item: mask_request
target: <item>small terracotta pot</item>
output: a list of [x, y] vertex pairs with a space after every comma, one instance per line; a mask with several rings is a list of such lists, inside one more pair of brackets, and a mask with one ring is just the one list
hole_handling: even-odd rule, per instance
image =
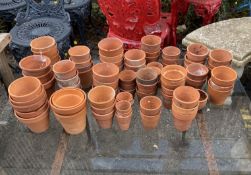
[[207, 58], [209, 53], [209, 49], [204, 45], [199, 43], [193, 43], [195, 44], [190, 44], [187, 48], [187, 55], [188, 59], [192, 61], [199, 62], [203, 61]]
[[93, 74], [93, 78], [98, 81], [104, 83], [110, 83], [118, 80], [119, 76], [119, 67], [112, 63], [98, 63], [92, 67]]
[[115, 81], [110, 83], [106, 83], [100, 82], [96, 80], [95, 79], [94, 77], [93, 80], [93, 85], [94, 87], [98, 86], [103, 85], [109, 86], [115, 89], [115, 91], [118, 87], [118, 81]]
[[37, 78], [29, 76], [25, 76], [17, 79], [10, 84], [8, 88], [8, 92], [10, 96], [14, 101], [21, 102], [31, 101], [41, 90], [42, 86], [40, 81]]
[[129, 101], [123, 100], [122, 101], [116, 102], [115, 106], [116, 110], [116, 113], [119, 114], [124, 115], [128, 115], [132, 113], [132, 109], [131, 104]]
[[136, 74], [136, 78], [139, 83], [146, 85], [150, 85], [156, 83], [158, 80], [158, 75], [155, 71], [154, 72], [152, 68], [143, 68], [139, 70], [138, 70]]
[[77, 62], [73, 61], [71, 57], [69, 57], [69, 60], [75, 63], [76, 70], [77, 69], [85, 69], [89, 67], [91, 67], [89, 66], [93, 64], [91, 56], [89, 58], [84, 61], [80, 62]]
[[163, 93], [170, 96], [173, 96], [173, 92], [174, 90], [166, 88], [163, 86], [161, 88]]
[[161, 84], [162, 86], [171, 90], [173, 90], [180, 86], [184, 86], [185, 84], [185, 78], [180, 80], [181, 81], [175, 81], [177, 82], [172, 81], [168, 81], [164, 79], [163, 78], [162, 76], [160, 79], [161, 80]]
[[146, 57], [146, 62], [147, 64], [153, 62], [157, 62], [159, 59], [159, 57], [157, 56], [155, 57]]
[[201, 89], [205, 83], [206, 82], [206, 78], [205, 80], [195, 80], [188, 77], [186, 77], [186, 85], [199, 89]]
[[123, 60], [121, 60], [118, 62], [113, 62], [109, 61], [111, 62], [103, 61], [101, 58], [100, 61], [102, 63], [112, 63], [119, 67], [120, 71], [122, 69], [121, 66], [123, 66]]
[[132, 66], [139, 66], [146, 63], [146, 59], [145, 61], [146, 56], [145, 52], [141, 50], [137, 49], [130, 49], [132, 50], [128, 50], [125, 54], [124, 57], [124, 61], [127, 65]]
[[187, 71], [187, 77], [188, 77], [193, 80], [205, 80], [207, 77], [209, 72], [208, 68], [204, 65], [199, 63], [193, 63], [189, 65], [188, 65], [186, 69]]
[[163, 69], [163, 65], [159, 62], [150, 62], [152, 63], [148, 63], [147, 66], [148, 67], [153, 67], [157, 68], [161, 71]]
[[216, 50], [211, 50], [209, 53], [209, 57], [210, 63], [214, 66], [219, 66], [226, 65], [226, 66], [230, 65], [233, 58], [233, 57], [232, 53], [227, 50], [223, 49], [214, 49]]
[[21, 112], [15, 111], [18, 116], [22, 118], [27, 119], [34, 118], [40, 115], [48, 109], [48, 101], [46, 101], [43, 105], [43, 106], [38, 109], [38, 110], [30, 112]]
[[189, 130], [191, 126], [192, 122], [192, 120], [180, 120], [175, 117], [173, 117], [174, 123], [175, 128], [179, 131], [182, 132]]
[[146, 56], [146, 57], [150, 58], [154, 58], [159, 57], [160, 53], [160, 50], [156, 52], [146, 52], [145, 50]]
[[149, 85], [145, 85], [140, 83], [137, 81], [137, 87], [140, 92], [147, 94], [148, 93], [152, 94], [156, 94], [157, 88], [157, 82], [153, 84]]
[[112, 57], [122, 54], [124, 50], [123, 49], [123, 43], [120, 39], [111, 37], [107, 38], [105, 38], [101, 40], [98, 44], [99, 52], [100, 53], [105, 56], [110, 57]]
[[161, 100], [158, 97], [154, 96], [147, 96], [143, 98], [140, 101], [140, 111], [145, 115], [151, 116], [158, 115], [160, 113], [162, 104]]
[[131, 70], [136, 72], [140, 69], [146, 67], [146, 61], [144, 64], [137, 66], [131, 66], [125, 63], [124, 64], [125, 69], [127, 70]]
[[180, 84], [180, 82], [183, 82], [185, 78], [184, 74], [180, 71], [176, 70], [169, 70], [171, 71], [167, 71], [163, 73], [161, 78], [162, 80], [164, 85], [167, 84], [173, 85]]
[[199, 89], [198, 91], [200, 94], [199, 105], [198, 110], [199, 110], [203, 109], [206, 105], [207, 104], [208, 96], [206, 92], [202, 90]]
[[105, 114], [112, 113], [110, 112], [114, 111], [115, 107], [115, 103], [113, 104], [109, 107], [105, 108], [97, 108], [93, 106], [91, 106], [91, 109], [94, 113], [102, 115]]
[[93, 77], [92, 79], [93, 75], [92, 77], [93, 73], [92, 75], [92, 69], [91, 69], [89, 70], [88, 70], [84, 72], [79, 72], [79, 76], [82, 88], [85, 89], [87, 89], [91, 87], [93, 82]]
[[135, 72], [132, 70], [124, 70], [122, 71], [121, 71], [119, 75], [119, 79], [121, 83], [130, 84], [135, 84], [136, 80], [136, 72]]
[[228, 91], [233, 89], [234, 87], [234, 85], [226, 87], [219, 86], [212, 82], [211, 77], [208, 81], [208, 82], [213, 89], [221, 91]]
[[188, 109], [194, 108], [199, 105], [198, 104], [200, 96], [199, 92], [194, 88], [189, 86], [181, 86], [177, 88], [176, 88], [173, 93], [173, 103], [177, 106], [181, 108]]
[[116, 98], [116, 102], [122, 101], [123, 100], [127, 101], [131, 103], [131, 106], [134, 102], [134, 100], [132, 94], [128, 92], [121, 92], [117, 94]]
[[144, 129], [148, 130], [153, 129], [155, 129], [159, 123], [160, 119], [160, 113], [156, 115], [152, 116], [150, 116], [146, 115], [141, 112], [140, 112], [142, 124], [143, 124]]
[[122, 53], [113, 57], [109, 57], [105, 56], [100, 53], [99, 54], [100, 60], [105, 61], [103, 62], [114, 63], [121, 62], [123, 59], [123, 55], [125, 54]]
[[141, 49], [147, 52], [156, 52], [160, 51], [161, 39], [159, 36], [153, 35], [147, 35], [141, 38]]
[[48, 106], [47, 110], [46, 110], [42, 113], [36, 117], [34, 118], [27, 119], [19, 117], [16, 113], [17, 112], [14, 112], [17, 119], [22, 123], [28, 127], [32, 132], [37, 133], [41, 133], [46, 131], [49, 127], [49, 108]]
[[137, 89], [136, 91], [137, 93], [138, 99], [140, 102], [141, 98], [148, 96], [152, 96], [156, 95], [156, 92], [146, 93], [142, 92]]
[[96, 113], [92, 111], [93, 117], [96, 119], [97, 123], [100, 127], [100, 128], [107, 129], [111, 128], [112, 127], [112, 123], [114, 114], [114, 111], [111, 111], [113, 112], [107, 114], [103, 114], [101, 115]]
[[[196, 106], [196, 107], [188, 109], [182, 108], [176, 105], [176, 104], [173, 100], [172, 107], [172, 113], [174, 116], [176, 118], [180, 120], [191, 121], [192, 120], [196, 117], [198, 111], [198, 107], [199, 105]], [[174, 98], [173, 99], [174, 101]]]
[[136, 82], [131, 84], [128, 84], [120, 82], [119, 85], [120, 88], [126, 90], [132, 90], [136, 88]]
[[[167, 65], [169, 66], [165, 66], [162, 70], [161, 73], [161, 77], [163, 77], [163, 79], [175, 81], [179, 81], [183, 79], [187, 76], [187, 72], [185, 68], [179, 65]], [[175, 75], [170, 74], [169, 70], [170, 71], [174, 71], [178, 72], [179, 76], [177, 77], [173, 76]], [[170, 76], [172, 77], [170, 78], [165, 76], [168, 74]], [[184, 76], [181, 76], [182, 75]]]
[[90, 49], [86, 46], [81, 45], [77, 46], [71, 47], [68, 51], [69, 56], [70, 55], [72, 61], [76, 63], [79, 63], [84, 62], [90, 59]]
[[56, 46], [56, 42], [54, 38], [50, 36], [42, 36], [37, 38], [36, 38], [31, 41], [30, 44], [31, 50], [37, 52], [44, 52], [52, 50], [52, 48]]
[[184, 64], [188, 65], [194, 63], [196, 63], [205, 64], [205, 60], [201, 61], [192, 61], [188, 59], [187, 55], [185, 55], [184, 58]]
[[162, 59], [162, 64], [166, 66], [167, 65], [177, 65], [179, 62], [179, 60], [169, 59]]
[[130, 126], [132, 115], [132, 111], [130, 114], [125, 116], [126, 115], [117, 114], [115, 115], [116, 117], [117, 122], [121, 130], [124, 131], [128, 130]]
[[115, 99], [115, 95], [116, 95], [115, 91], [112, 87], [101, 85], [102, 86], [97, 86], [91, 89], [88, 94], [88, 98], [91, 103], [91, 105], [97, 108], [107, 108], [111, 106], [114, 103]]
[[172, 46], [167, 46], [169, 47], [165, 47], [162, 51], [162, 57], [163, 59], [174, 60], [178, 60], [180, 56], [181, 52], [179, 48]]
[[55, 74], [55, 75], [58, 79], [65, 80], [69, 79], [75, 76], [76, 74], [76, 70], [75, 63], [69, 60], [62, 60], [58, 62], [53, 65], [53, 71]]
[[69, 87], [76, 86], [80, 81], [78, 74], [78, 71], [77, 74], [73, 77], [69, 79], [65, 80], [61, 80], [57, 78], [56, 79], [57, 83], [61, 85], [59, 86], [65, 87]]
[[212, 83], [213, 81], [216, 85], [225, 87], [232, 86], [233, 86], [237, 78], [237, 74], [235, 70], [229, 67], [225, 66], [218, 66], [220, 67], [215, 67], [215, 68], [211, 70], [211, 77]]
[[208, 84], [208, 94], [211, 102], [216, 105], [223, 105], [226, 99], [231, 93], [232, 90], [224, 91], [217, 90], [213, 88], [212, 87], [209, 82]]

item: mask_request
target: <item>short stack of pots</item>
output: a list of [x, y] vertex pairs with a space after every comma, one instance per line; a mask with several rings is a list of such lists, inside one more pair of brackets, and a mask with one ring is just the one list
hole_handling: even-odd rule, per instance
[[197, 89], [194, 88], [189, 86], [181, 86], [177, 88], [176, 88], [173, 93], [172, 113], [173, 115], [174, 125], [176, 129], [182, 132], [187, 131], [191, 126], [192, 121], [196, 116], [198, 111], [200, 95]]
[[156, 95], [158, 86], [157, 87], [158, 79], [158, 74], [153, 69], [148, 67], [149, 68], [143, 68], [137, 71], [136, 75], [136, 79], [137, 89], [136, 89], [138, 97], [139, 100], [144, 97], [147, 96]]
[[169, 109], [171, 108], [173, 96], [173, 92], [176, 88], [180, 86], [184, 86], [185, 84], [187, 73], [186, 69], [183, 67], [179, 65], [168, 65], [164, 67], [161, 72], [161, 86], [163, 99], [163, 103], [166, 108]]
[[190, 64], [186, 67], [187, 73], [186, 81], [186, 85], [191, 86], [198, 89], [201, 89], [205, 83], [207, 79], [209, 71], [207, 67], [207, 66], [204, 65], [199, 63], [193, 63], [191, 64]]
[[61, 60], [53, 65], [53, 72], [54, 72], [58, 87], [61, 88], [68, 87], [72, 87], [81, 88], [81, 84], [77, 69], [76, 70], [75, 64], [73, 61], [67, 60]]
[[161, 38], [159, 36], [153, 35], [147, 35], [141, 38], [141, 48], [146, 54], [146, 63], [154, 62], [158, 61], [160, 53], [161, 47]]
[[181, 52], [179, 48], [172, 46], [167, 46], [169, 47], [164, 47], [166, 48], [162, 49], [162, 63], [164, 66], [168, 65], [179, 64], [179, 60]]
[[104, 85], [112, 87], [116, 92], [118, 90], [119, 74], [119, 67], [116, 65], [112, 63], [98, 63], [92, 67], [93, 75], [93, 86], [95, 87], [100, 85]]
[[116, 112], [115, 114], [117, 122], [119, 126], [122, 131], [125, 131], [129, 129], [132, 116], [132, 107], [130, 102], [125, 100], [121, 100], [121, 101], [116, 102], [115, 109], [116, 107]]
[[131, 103], [132, 106], [134, 102], [134, 99], [131, 93], [127, 92], [119, 92], [116, 97], [116, 102], [123, 101], [123, 100], [127, 101]]
[[120, 91], [125, 92], [130, 92], [134, 97], [134, 95], [136, 91], [136, 72], [135, 72], [131, 70], [124, 70], [120, 72], [119, 77], [119, 83]]
[[234, 87], [235, 82], [237, 78], [237, 74], [235, 70], [229, 67], [225, 66], [218, 66], [220, 67], [216, 67], [211, 70], [211, 77], [208, 82], [208, 94], [212, 103], [216, 105], [223, 105], [227, 97], [231, 94]]
[[32, 55], [24, 58], [19, 62], [19, 66], [22, 70], [23, 77], [24, 76], [32, 76], [38, 78], [44, 87], [46, 91], [48, 98], [54, 92], [55, 82], [55, 77], [50, 65], [51, 65], [51, 61], [47, 56], [39, 55]]
[[75, 66], [78, 71], [78, 74], [80, 79], [81, 85], [83, 89], [87, 89], [91, 88], [92, 84], [92, 68], [93, 64], [92, 59], [90, 54], [90, 50], [87, 46], [79, 45], [80, 46], [75, 46], [70, 48], [68, 51], [69, 57], [70, 55], [69, 59], [75, 63]]
[[154, 96], [146, 96], [140, 100], [140, 111], [141, 119], [144, 129], [152, 129], [156, 128], [160, 120], [161, 112], [162, 103], [160, 99], [158, 97]]
[[14, 110], [15, 115], [18, 120], [29, 128], [32, 132], [39, 133], [46, 131], [49, 127], [49, 108], [47, 96], [44, 88], [41, 83], [37, 78], [29, 76], [25, 76], [14, 81], [9, 85], [8, 89], [9, 97], [9, 101]]
[[150, 62], [152, 63], [148, 63], [147, 66], [148, 67], [152, 68], [153, 70], [157, 72], [158, 76], [158, 83], [160, 86], [160, 80], [161, 70], [163, 69], [163, 65], [161, 63], [157, 62]]
[[34, 55], [44, 55], [50, 58], [51, 62], [51, 65], [54, 65], [57, 61], [61, 60], [60, 55], [59, 57], [59, 52], [57, 48], [57, 44], [54, 38], [50, 36], [43, 36], [36, 38], [32, 40], [30, 44], [31, 50]]
[[185, 67], [192, 63], [198, 63], [205, 64], [205, 63], [207, 59], [209, 54], [209, 50], [205, 45], [198, 43], [193, 43], [195, 44], [190, 44], [187, 48], [187, 52], [184, 59], [184, 65]]
[[112, 63], [118, 66], [121, 71], [123, 68], [123, 53], [124, 55], [123, 43], [120, 39], [112, 37], [108, 37], [110, 38], [105, 38], [101, 40], [98, 44], [100, 61], [102, 63]]
[[216, 67], [221, 66], [231, 66], [231, 64], [233, 57], [232, 53], [230, 51], [223, 49], [214, 49], [209, 52], [208, 67], [211, 70]]
[[50, 103], [51, 108], [53, 111], [54, 115], [59, 122], [67, 133], [75, 135], [75, 134], [79, 134], [85, 130], [86, 126], [86, 116], [87, 112], [86, 103], [86, 96], [85, 92], [78, 88], [73, 88], [69, 87], [71, 88], [64, 88], [57, 91], [53, 93], [49, 101]]
[[140, 69], [145, 67], [146, 65], [146, 55], [144, 51], [137, 49], [132, 49], [130, 50], [129, 50], [125, 53], [124, 58], [124, 63], [125, 69], [130, 70], [132, 70], [136, 72]]
[[106, 129], [111, 128], [115, 109], [115, 95], [116, 95], [115, 91], [112, 87], [103, 85], [99, 86], [97, 86], [91, 89], [88, 94], [88, 98], [91, 104], [91, 108], [93, 116], [96, 120], [97, 123], [101, 128]]

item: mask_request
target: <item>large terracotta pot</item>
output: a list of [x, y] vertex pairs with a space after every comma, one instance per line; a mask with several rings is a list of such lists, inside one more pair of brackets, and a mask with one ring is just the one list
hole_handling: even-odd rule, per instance
[[65, 80], [69, 79], [73, 77], [77, 74], [77, 69], [76, 71], [75, 63], [69, 60], [62, 60], [58, 62], [53, 65], [53, 71], [55, 74], [55, 75], [58, 79]]
[[144, 51], [137, 49], [132, 49], [130, 50], [129, 50], [126, 52], [124, 56], [124, 60], [125, 64], [126, 64], [133, 67], [134, 65], [134, 67], [138, 67], [146, 63], [146, 55]]
[[209, 54], [209, 60], [212, 66], [226, 66], [230, 65], [233, 58], [233, 56], [231, 52], [227, 50], [223, 49], [213, 49], [215, 50], [211, 50]]
[[235, 70], [229, 67], [225, 66], [218, 66], [220, 67], [215, 67], [215, 68], [211, 70], [211, 78], [212, 82], [219, 86], [225, 87], [232, 86], [233, 86], [237, 78], [237, 74]]
[[92, 67], [93, 74], [93, 78], [98, 81], [104, 83], [111, 83], [117, 81], [118, 81], [119, 77], [119, 67], [112, 63], [98, 63]]

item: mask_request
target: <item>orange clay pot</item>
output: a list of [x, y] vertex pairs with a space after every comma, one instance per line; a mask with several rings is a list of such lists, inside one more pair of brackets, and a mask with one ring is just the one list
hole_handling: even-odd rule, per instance
[[30, 45], [32, 52], [47, 52], [53, 50], [55, 50], [56, 44], [56, 42], [54, 38], [50, 36], [42, 36], [37, 38], [36, 38], [31, 41], [30, 44]]
[[125, 70], [131, 70], [136, 72], [140, 69], [146, 67], [146, 61], [144, 64], [137, 66], [131, 66], [125, 63], [124, 62], [124, 66]]
[[123, 100], [122, 101], [116, 102], [115, 106], [116, 110], [116, 113], [119, 114], [124, 115], [128, 115], [132, 113], [132, 109], [131, 104], [129, 101]]
[[159, 36], [153, 35], [147, 35], [141, 38], [141, 49], [149, 53], [156, 52], [160, 51], [161, 42], [161, 38]]
[[173, 117], [174, 125], [177, 130], [181, 132], [188, 131], [190, 129], [192, 122], [192, 120], [180, 120], [175, 117]]
[[215, 67], [215, 68], [211, 70], [211, 78], [212, 82], [219, 86], [225, 87], [232, 86], [233, 86], [237, 78], [237, 74], [235, 70], [229, 67], [225, 66], [218, 66], [220, 67]]
[[196, 117], [198, 110], [198, 104], [196, 107], [188, 109], [182, 108], [177, 106], [175, 102], [173, 100], [172, 107], [172, 112], [173, 114], [176, 119], [189, 121], [190, 119], [190, 121], [194, 119]]
[[216, 66], [227, 66], [231, 64], [233, 57], [232, 53], [227, 50], [223, 49], [214, 49], [216, 50], [211, 50], [209, 53], [209, 60], [211, 64], [211, 65]]
[[207, 77], [209, 72], [208, 68], [204, 65], [199, 63], [193, 63], [191, 64], [186, 67], [187, 73], [187, 77], [193, 80], [205, 80]]
[[160, 113], [162, 104], [161, 100], [158, 97], [154, 96], [147, 96], [143, 98], [140, 101], [140, 111], [145, 115], [151, 116], [158, 115]]
[[137, 87], [138, 91], [139, 91], [146, 94], [148, 93], [152, 94], [156, 94], [157, 88], [157, 82], [153, 84], [149, 85], [145, 85], [140, 83], [137, 81]]
[[126, 90], [132, 90], [136, 88], [136, 83], [130, 84], [121, 83], [120, 81], [119, 86], [120, 88]]
[[173, 102], [176, 106], [181, 108], [188, 109], [194, 108], [199, 105], [198, 104], [200, 96], [199, 92], [194, 88], [189, 86], [181, 86], [177, 88], [176, 88], [173, 93]]
[[161, 88], [163, 93], [170, 96], [173, 96], [173, 92], [174, 90], [166, 88], [163, 86]]
[[127, 101], [131, 103], [131, 106], [134, 102], [134, 100], [132, 94], [128, 92], [121, 92], [117, 94], [116, 98], [116, 102], [122, 101], [123, 100]]
[[93, 85], [94, 87], [102, 85], [108, 86], [112, 87], [115, 91], [118, 87], [118, 81], [113, 82], [109, 83], [105, 83], [99, 82], [93, 78]]
[[116, 117], [117, 122], [121, 130], [124, 131], [128, 130], [130, 126], [132, 115], [132, 111], [131, 113], [127, 115], [123, 115], [115, 113], [117, 114], [115, 115]]
[[92, 69], [88, 70], [84, 72], [79, 72], [79, 76], [81, 83], [83, 89], [87, 89], [91, 87], [93, 82], [92, 77], [93, 73], [92, 75]]
[[207, 104], [208, 96], [206, 92], [202, 90], [198, 90], [198, 91], [200, 94], [199, 105], [198, 110], [202, 110], [206, 105]]
[[115, 107], [115, 103], [113, 103], [110, 107], [104, 108], [97, 108], [93, 106], [91, 106], [91, 109], [94, 113], [102, 115], [105, 114], [112, 113], [110, 112], [114, 111]]
[[105, 56], [100, 53], [99, 54], [100, 60], [102, 60], [104, 62], [110, 63], [114, 63], [121, 62], [123, 59], [123, 55], [125, 54], [122, 53], [113, 57], [109, 57]]
[[[187, 76], [187, 72], [185, 68], [179, 65], [170, 65], [166, 66], [162, 69], [161, 74], [161, 76], [164, 78], [162, 79], [178, 81], [185, 78]], [[170, 71], [175, 71], [179, 72], [180, 75], [184, 75], [183, 76], [179, 76], [176, 78], [170, 74], [169, 75], [174, 78], [170, 78], [166, 77], [166, 74]]]
[[101, 114], [103, 115], [98, 114], [93, 111], [92, 110], [93, 117], [96, 119], [98, 126], [99, 124], [100, 128], [104, 129], [108, 129], [112, 127], [112, 123], [114, 114], [114, 111], [110, 112], [112, 113], [105, 114]]
[[98, 44], [99, 52], [99, 53], [103, 55], [108, 57], [112, 57], [122, 54], [124, 52], [123, 47], [123, 43], [120, 39], [111, 37], [107, 38], [102, 39]]
[[115, 99], [115, 94], [116, 96], [115, 90], [111, 87], [103, 85], [99, 86], [97, 86], [91, 89], [88, 94], [88, 98], [91, 103], [91, 105], [97, 108], [107, 108], [111, 106], [114, 103]]
[[120, 89], [120, 92], [127, 92], [131, 93], [133, 97], [134, 97], [136, 90], [137, 89], [128, 90]]
[[179, 81], [180, 82], [175, 82], [164, 80], [162, 76], [161, 79], [160, 77], [162, 87], [164, 87], [168, 89], [173, 90], [180, 86], [184, 86], [185, 84], [185, 78]]
[[146, 85], [151, 85], [157, 82], [158, 80], [158, 75], [155, 71], [154, 72], [152, 68], [141, 68], [143, 69], [138, 70], [136, 74], [136, 80], [140, 83]]
[[157, 57], [146, 57], [146, 62], [147, 64], [153, 62], [157, 62], [159, 59], [158, 55]]
[[177, 65], [179, 62], [179, 60], [169, 59], [162, 59], [162, 64], [166, 66], [167, 65]]
[[138, 90], [136, 90], [138, 98], [138, 100], [139, 100], [144, 97], [148, 96], [152, 96], [156, 95], [156, 92], [146, 93], [142, 92]]
[[155, 71], [157, 67], [158, 71], [159, 69], [158, 74], [160, 74], [162, 69], [163, 69], [163, 65], [159, 62], [150, 62], [152, 63], [148, 63], [147, 66], [148, 67], [155, 68]]
[[79, 63], [84, 62], [90, 59], [90, 49], [86, 46], [81, 45], [77, 46], [71, 47], [68, 51], [69, 56], [70, 55], [72, 61], [76, 63]]
[[151, 58], [156, 58], [157, 57], [158, 58], [160, 54], [160, 50], [156, 52], [144, 52], [146, 53], [146, 57]]
[[34, 77], [26, 76], [27, 77], [22, 77], [17, 79], [10, 84], [8, 88], [8, 92], [10, 96], [14, 101], [21, 102], [31, 101], [41, 90], [42, 86], [40, 80]]
[[178, 60], [180, 56], [181, 52], [179, 48], [172, 46], [167, 46], [169, 47], [165, 47], [162, 51], [162, 59], [165, 60], [165, 59], [172, 60]]
[[47, 110], [49, 105], [48, 106], [48, 101], [46, 101], [43, 106], [38, 109], [38, 110], [30, 112], [21, 112], [15, 111], [18, 116], [24, 119], [27, 119], [34, 118], [40, 115]]
[[57, 78], [56, 79], [57, 83], [61, 86], [63, 87], [67, 87], [76, 86], [80, 81], [78, 74], [78, 71], [77, 74], [73, 77], [69, 79], [65, 80], [61, 80]]
[[191, 79], [188, 77], [186, 77], [186, 85], [189, 86], [199, 89], [201, 89], [205, 83], [206, 82], [206, 78], [205, 80], [197, 80]]
[[205, 60], [208, 56], [209, 52], [209, 50], [205, 45], [198, 43], [194, 43], [196, 44], [190, 44], [187, 48], [187, 58], [192, 61], [197, 62], [201, 62]]
[[86, 69], [87, 67], [91, 67], [89, 66], [93, 64], [91, 56], [88, 58], [88, 59], [82, 62], [74, 62], [70, 56], [69, 60], [75, 63], [76, 70], [77, 68], [78, 70], [81, 69]]
[[93, 74], [93, 78], [99, 82], [106, 83], [111, 83], [118, 80], [119, 76], [119, 67], [112, 63], [98, 63], [92, 67]]
[[185, 55], [184, 58], [184, 64], [188, 66], [189, 64], [196, 63], [205, 64], [205, 60], [201, 61], [192, 61], [188, 59], [187, 55]]
[[144, 51], [137, 49], [133, 49], [129, 50], [126, 52], [124, 56], [124, 60], [125, 64], [127, 64], [129, 66], [135, 67], [140, 66], [146, 63], [146, 55]]
[[160, 119], [160, 113], [156, 115], [152, 116], [150, 116], [146, 115], [141, 112], [140, 113], [141, 117], [141, 121], [143, 125], [144, 129], [148, 130], [155, 129], [159, 123]]
[[234, 87], [234, 85], [226, 87], [219, 86], [212, 82], [211, 77], [208, 81], [208, 82], [213, 89], [221, 91], [228, 91], [233, 89]]
[[55, 75], [58, 79], [65, 80], [69, 79], [75, 76], [77, 71], [75, 65], [75, 63], [69, 60], [62, 60], [58, 62], [53, 65], [53, 71], [55, 74]]
[[26, 119], [20, 117], [15, 113], [16, 118], [22, 123], [28, 127], [32, 132], [37, 133], [41, 133], [46, 131], [49, 127], [49, 108], [48, 106], [47, 110], [46, 110], [41, 114], [34, 118]]
[[[36, 77], [40, 80], [40, 82], [43, 84], [45, 84], [49, 81], [54, 77], [54, 73], [51, 68], [50, 69], [46, 74], [39, 76]], [[22, 74], [25, 76], [27, 75]]]

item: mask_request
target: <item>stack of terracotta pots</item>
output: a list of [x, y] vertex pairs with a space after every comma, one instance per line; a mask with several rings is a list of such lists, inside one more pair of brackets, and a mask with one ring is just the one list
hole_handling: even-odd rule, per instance
[[210, 101], [214, 104], [219, 105], [223, 105], [226, 99], [231, 93], [234, 87], [235, 82], [237, 78], [237, 74], [235, 70], [229, 67], [225, 66], [218, 66], [220, 67], [216, 67], [211, 70], [211, 77], [208, 82], [208, 92], [210, 99]]
[[106, 38], [101, 40], [98, 44], [100, 61], [102, 63], [113, 63], [118, 66], [121, 71], [123, 68], [123, 53], [124, 55], [123, 43], [120, 39], [111, 37], [110, 38]]
[[167, 46], [169, 47], [165, 47], [162, 51], [162, 63], [164, 66], [169, 65], [178, 64], [179, 62], [179, 60], [181, 52], [179, 48], [172, 46]]
[[93, 64], [92, 59], [90, 53], [90, 49], [86, 46], [78, 45], [80, 46], [75, 46], [70, 48], [68, 51], [69, 57], [70, 55], [69, 59], [75, 63], [76, 68], [78, 71], [79, 76], [82, 88], [85, 89], [89, 89], [92, 85], [92, 68]]
[[163, 99], [163, 103], [166, 108], [170, 109], [171, 107], [173, 95], [174, 88], [175, 89], [180, 86], [184, 86], [187, 74], [187, 72], [185, 68], [181, 66], [177, 65], [168, 65], [163, 68], [161, 74], [161, 86]]
[[86, 127], [86, 96], [85, 92], [81, 90], [78, 88], [63, 88], [53, 93], [50, 99], [50, 104], [51, 108], [53, 111], [54, 115], [63, 127], [66, 132], [70, 134], [78, 134], [84, 131]]
[[134, 96], [134, 95], [136, 91], [136, 73], [134, 71], [130, 70], [124, 70], [120, 72], [119, 77], [119, 83], [120, 91], [124, 92], [126, 92], [124, 91], [129, 92]]
[[198, 111], [200, 95], [197, 89], [194, 88], [189, 86], [180, 86], [174, 90], [173, 95], [172, 111], [174, 123], [175, 128], [181, 132], [186, 131], [191, 127], [192, 120], [196, 117]]
[[91, 104], [91, 108], [93, 116], [96, 119], [97, 123], [101, 128], [106, 129], [111, 128], [115, 109], [115, 95], [116, 95], [115, 91], [112, 87], [103, 85], [99, 86], [98, 86], [91, 89], [88, 94], [88, 98]]
[[147, 66], [148, 67], [152, 68], [153, 70], [157, 72], [158, 76], [158, 83], [160, 86], [160, 80], [161, 70], [163, 69], [163, 65], [161, 63], [157, 62], [150, 62], [152, 63], [148, 63]]
[[205, 64], [205, 63], [207, 59], [209, 54], [209, 50], [205, 45], [198, 43], [194, 43], [196, 44], [190, 44], [187, 48], [187, 52], [184, 59], [184, 65], [185, 67], [192, 63], [198, 63]]
[[123, 100], [127, 101], [131, 103], [132, 106], [134, 102], [134, 99], [131, 93], [127, 92], [119, 92], [116, 97], [116, 102], [123, 101]]
[[141, 120], [144, 128], [147, 129], [152, 129], [156, 128], [160, 120], [161, 112], [162, 103], [160, 99], [158, 97], [154, 96], [146, 96], [140, 100], [140, 110]]
[[136, 72], [137, 71], [140, 69], [145, 67], [146, 65], [146, 55], [144, 51], [137, 49], [132, 49], [130, 50], [129, 50], [125, 53], [124, 58], [124, 63], [125, 69], [130, 70], [132, 70]]
[[201, 89], [205, 83], [207, 79], [209, 71], [207, 67], [207, 66], [204, 65], [199, 63], [193, 63], [191, 64], [190, 64], [186, 67], [187, 73], [186, 81], [186, 85], [191, 86], [198, 89]]
[[55, 80], [54, 74], [51, 68], [50, 63], [51, 65], [51, 61], [47, 56], [37, 55], [32, 55], [24, 58], [19, 62], [19, 66], [22, 70], [23, 77], [24, 76], [33, 76], [39, 79], [40, 81], [43, 85], [46, 91], [48, 97], [54, 92]]
[[50, 58], [51, 62], [51, 65], [55, 64], [55, 63], [61, 59], [59, 55], [59, 52], [57, 48], [57, 44], [54, 38], [50, 36], [42, 36], [37, 38], [36, 38], [32, 40], [30, 44], [31, 50], [34, 55], [44, 55]]
[[116, 91], [118, 90], [119, 74], [119, 67], [116, 65], [112, 63], [98, 63], [92, 67], [93, 75], [93, 86], [95, 87], [100, 85], [104, 85], [112, 87]]
[[161, 38], [159, 36], [153, 35], [147, 35], [141, 38], [141, 48], [144, 52], [145, 50], [146, 56], [146, 61], [147, 63], [154, 62], [158, 61], [160, 53], [161, 47]]
[[157, 91], [158, 75], [153, 69], [148, 67], [149, 68], [143, 68], [137, 71], [136, 77], [137, 91], [138, 98], [139, 100], [144, 97], [147, 96], [155, 95]]
[[132, 107], [130, 102], [125, 100], [121, 100], [121, 101], [116, 102], [115, 108], [116, 106], [116, 112], [115, 114], [117, 122], [119, 126], [122, 131], [125, 131], [129, 129], [132, 115]]
[[200, 89], [198, 91], [200, 94], [199, 105], [198, 110], [202, 110], [206, 105], [208, 100], [208, 94], [204, 91]]
[[223, 49], [214, 49], [216, 50], [211, 50], [209, 54], [208, 64], [208, 68], [211, 70], [216, 67], [221, 66], [230, 66], [233, 58], [233, 56], [231, 52], [227, 50]]
[[9, 97], [9, 101], [14, 110], [15, 115], [18, 120], [25, 125], [32, 131], [36, 133], [40, 133], [46, 131], [49, 127], [49, 109], [47, 96], [44, 88], [38, 78], [27, 76], [18, 79], [14, 81], [9, 85], [8, 89]]
[[60, 88], [69, 87], [74, 87], [79, 88], [81, 87], [81, 83], [79, 78], [77, 68], [76, 70], [75, 64], [73, 61], [67, 60], [62, 60], [53, 65], [53, 71], [55, 75], [58, 87]]

